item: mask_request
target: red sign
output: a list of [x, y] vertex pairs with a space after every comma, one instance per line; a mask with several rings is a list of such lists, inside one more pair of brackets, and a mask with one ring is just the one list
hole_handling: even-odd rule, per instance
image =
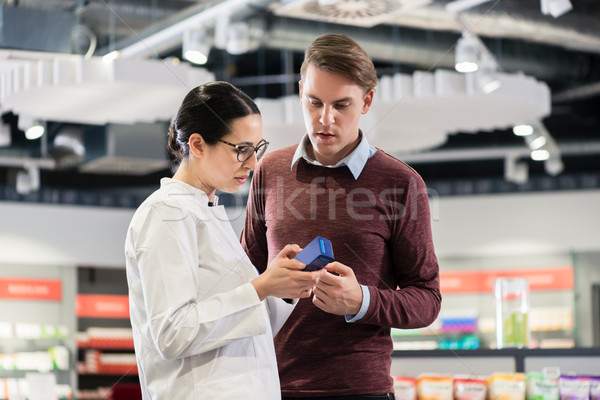
[[479, 271], [475, 270], [451, 271], [440, 271], [440, 283], [442, 294], [476, 293], [493, 292], [494, 288], [494, 280], [497, 278], [526, 278], [529, 283], [530, 291], [549, 290], [569, 290], [574, 288], [574, 282], [573, 267], [567, 267], [526, 269], [512, 270], [489, 270]]
[[62, 282], [59, 280], [43, 280], [14, 278], [0, 278], [0, 299], [21, 300], [61, 301], [62, 297]]
[[108, 295], [86, 294], [78, 294], [76, 300], [76, 312], [78, 317], [101, 318], [129, 318], [129, 310], [128, 295]]

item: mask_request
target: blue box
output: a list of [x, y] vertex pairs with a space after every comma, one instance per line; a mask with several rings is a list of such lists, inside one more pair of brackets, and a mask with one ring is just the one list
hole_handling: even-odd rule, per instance
[[320, 269], [335, 259], [334, 257], [330, 240], [317, 236], [298, 254], [294, 258], [307, 265], [304, 271], [312, 271]]

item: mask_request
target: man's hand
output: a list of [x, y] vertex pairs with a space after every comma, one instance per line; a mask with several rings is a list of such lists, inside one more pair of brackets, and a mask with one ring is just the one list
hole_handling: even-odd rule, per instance
[[306, 298], [310, 297], [313, 287], [317, 284], [320, 277], [328, 274], [324, 270], [314, 271], [301, 271], [306, 267], [302, 262], [292, 258], [302, 250], [298, 245], [294, 244], [285, 246], [264, 272], [252, 281], [252, 282], [261, 301], [267, 296], [272, 296], [282, 298]]
[[327, 271], [337, 273], [338, 275], [327, 273], [322, 275], [313, 289], [313, 303], [322, 310], [329, 313], [339, 315], [356, 314], [360, 309], [362, 302], [362, 290], [351, 268], [338, 262], [333, 262], [324, 267]]

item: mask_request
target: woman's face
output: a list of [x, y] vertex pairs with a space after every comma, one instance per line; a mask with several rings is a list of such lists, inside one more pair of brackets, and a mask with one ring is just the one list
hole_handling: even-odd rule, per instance
[[221, 139], [229, 143], [218, 142], [211, 146], [207, 146], [206, 157], [207, 165], [204, 183], [212, 194], [217, 189], [224, 192], [236, 192], [242, 184], [244, 184], [250, 173], [255, 168], [257, 161], [254, 151], [251, 156], [247, 161], [239, 162], [237, 156], [238, 150], [229, 144], [241, 146], [256, 146], [262, 141], [262, 120], [260, 114], [253, 114], [236, 119], [229, 123], [231, 132]]

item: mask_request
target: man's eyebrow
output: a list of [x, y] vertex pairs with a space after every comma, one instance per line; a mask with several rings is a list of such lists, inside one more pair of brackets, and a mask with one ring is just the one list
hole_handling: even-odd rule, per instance
[[[351, 102], [353, 98], [349, 97], [344, 97], [346, 98], [339, 99], [334, 101], [334, 103], [340, 103]], [[309, 94], [307, 94], [307, 97], [318, 101], [323, 102], [321, 99], [316, 96]]]

